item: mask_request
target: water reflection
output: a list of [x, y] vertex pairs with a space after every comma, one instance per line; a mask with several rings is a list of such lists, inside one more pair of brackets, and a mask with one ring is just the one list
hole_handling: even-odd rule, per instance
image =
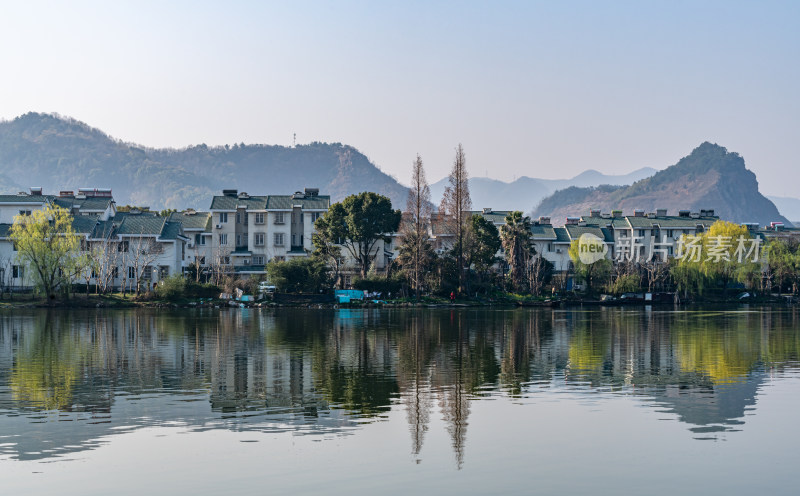
[[577, 391], [586, 398], [599, 394], [635, 395], [647, 406], [669, 413], [688, 425], [689, 434], [703, 440], [717, 432], [740, 430], [766, 377], [797, 367], [800, 345], [797, 310], [685, 311], [626, 310], [617, 308], [587, 311], [521, 310], [222, 310], [184, 311], [35, 311], [0, 314], [0, 456], [27, 459], [46, 458], [96, 446], [109, 434], [142, 426], [181, 425], [197, 430], [221, 428], [302, 434], [354, 433], [363, 422], [383, 421], [392, 409], [404, 409], [410, 436], [410, 451], [418, 460], [434, 417], [443, 420], [458, 468], [464, 463], [471, 406], [484, 399], [524, 400], [562, 391]]

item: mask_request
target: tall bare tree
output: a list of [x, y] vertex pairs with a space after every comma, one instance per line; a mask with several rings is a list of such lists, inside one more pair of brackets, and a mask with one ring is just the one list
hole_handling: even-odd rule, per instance
[[419, 300], [423, 276], [423, 256], [427, 253], [426, 247], [429, 243], [427, 229], [431, 212], [431, 193], [426, 178], [421, 157], [418, 153], [412, 167], [412, 178], [407, 201], [406, 210], [402, 224], [403, 243], [411, 256], [410, 261], [409, 273], [415, 293], [416, 299]]
[[441, 212], [448, 218], [456, 241], [456, 255], [458, 270], [459, 291], [462, 290], [464, 275], [464, 255], [463, 251], [464, 237], [467, 227], [467, 221], [471, 216], [470, 212], [472, 205], [469, 191], [468, 178], [463, 147], [460, 143], [456, 150], [456, 155], [449, 178], [449, 183], [445, 188], [440, 208]]

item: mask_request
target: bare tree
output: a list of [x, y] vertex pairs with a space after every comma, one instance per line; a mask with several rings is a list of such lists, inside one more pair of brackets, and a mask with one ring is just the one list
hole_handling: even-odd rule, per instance
[[161, 255], [163, 248], [153, 237], [139, 236], [130, 240], [128, 245], [130, 263], [134, 270], [136, 296], [141, 295], [141, 285], [144, 280], [149, 280], [152, 276], [152, 268], [151, 264]]
[[462, 290], [464, 275], [464, 260], [463, 247], [464, 235], [467, 228], [467, 220], [470, 216], [470, 212], [472, 205], [469, 191], [468, 176], [463, 148], [460, 143], [456, 150], [456, 155], [449, 178], [449, 183], [445, 188], [440, 209], [449, 220], [456, 242], [456, 255], [458, 270], [459, 291]]
[[419, 301], [423, 275], [422, 271], [423, 255], [427, 252], [426, 247], [429, 243], [428, 239], [427, 228], [431, 212], [431, 198], [430, 189], [425, 176], [422, 159], [418, 154], [412, 166], [412, 178], [407, 201], [406, 211], [402, 224], [403, 243], [410, 252], [410, 273], [415, 293], [415, 299]]

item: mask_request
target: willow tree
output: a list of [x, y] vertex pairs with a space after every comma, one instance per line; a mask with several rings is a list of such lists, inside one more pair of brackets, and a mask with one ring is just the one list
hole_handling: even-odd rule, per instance
[[66, 209], [53, 205], [49, 205], [43, 209], [34, 211], [31, 215], [15, 215], [9, 238], [14, 244], [19, 262], [27, 266], [37, 287], [50, 299], [54, 299], [57, 291], [70, 284], [72, 279], [86, 267], [86, 257], [81, 254], [79, 237], [71, 226], [73, 218]]
[[462, 288], [464, 276], [464, 239], [465, 233], [468, 228], [467, 222], [471, 217], [471, 211], [472, 204], [469, 191], [468, 176], [463, 148], [460, 143], [456, 150], [456, 155], [451, 172], [448, 179], [448, 184], [445, 188], [440, 208], [441, 211], [449, 221], [455, 236], [455, 251], [458, 272], [459, 292]]
[[424, 266], [430, 257], [430, 244], [427, 231], [431, 210], [431, 198], [430, 189], [425, 176], [422, 159], [418, 154], [412, 166], [412, 177], [407, 200], [406, 211], [401, 225], [402, 239], [402, 249], [407, 255], [404, 260], [415, 294], [416, 299], [419, 300], [422, 283]]

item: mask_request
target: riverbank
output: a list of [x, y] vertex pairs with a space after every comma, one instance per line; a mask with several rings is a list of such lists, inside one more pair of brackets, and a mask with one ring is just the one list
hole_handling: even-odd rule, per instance
[[642, 298], [598, 298], [573, 295], [551, 298], [525, 298], [514, 295], [496, 295], [491, 297], [450, 300], [443, 298], [425, 296], [418, 301], [411, 299], [375, 300], [355, 300], [348, 303], [321, 302], [316, 298], [304, 298], [303, 294], [275, 301], [268, 299], [257, 301], [242, 301], [212, 298], [184, 298], [172, 300], [158, 299], [150, 295], [135, 296], [118, 294], [98, 295], [74, 295], [66, 299], [47, 300], [30, 294], [17, 294], [0, 300], [0, 309], [27, 308], [276, 308], [284, 307], [305, 308], [355, 309], [364, 308], [464, 308], [493, 307], [500, 308], [533, 307], [616, 306], [634, 306], [653, 305], [666, 306], [704, 304], [751, 304], [777, 306], [796, 305], [798, 300], [789, 295], [762, 297], [749, 297], [709, 295], [681, 299], [676, 302], [672, 296], [663, 295], [653, 301]]

